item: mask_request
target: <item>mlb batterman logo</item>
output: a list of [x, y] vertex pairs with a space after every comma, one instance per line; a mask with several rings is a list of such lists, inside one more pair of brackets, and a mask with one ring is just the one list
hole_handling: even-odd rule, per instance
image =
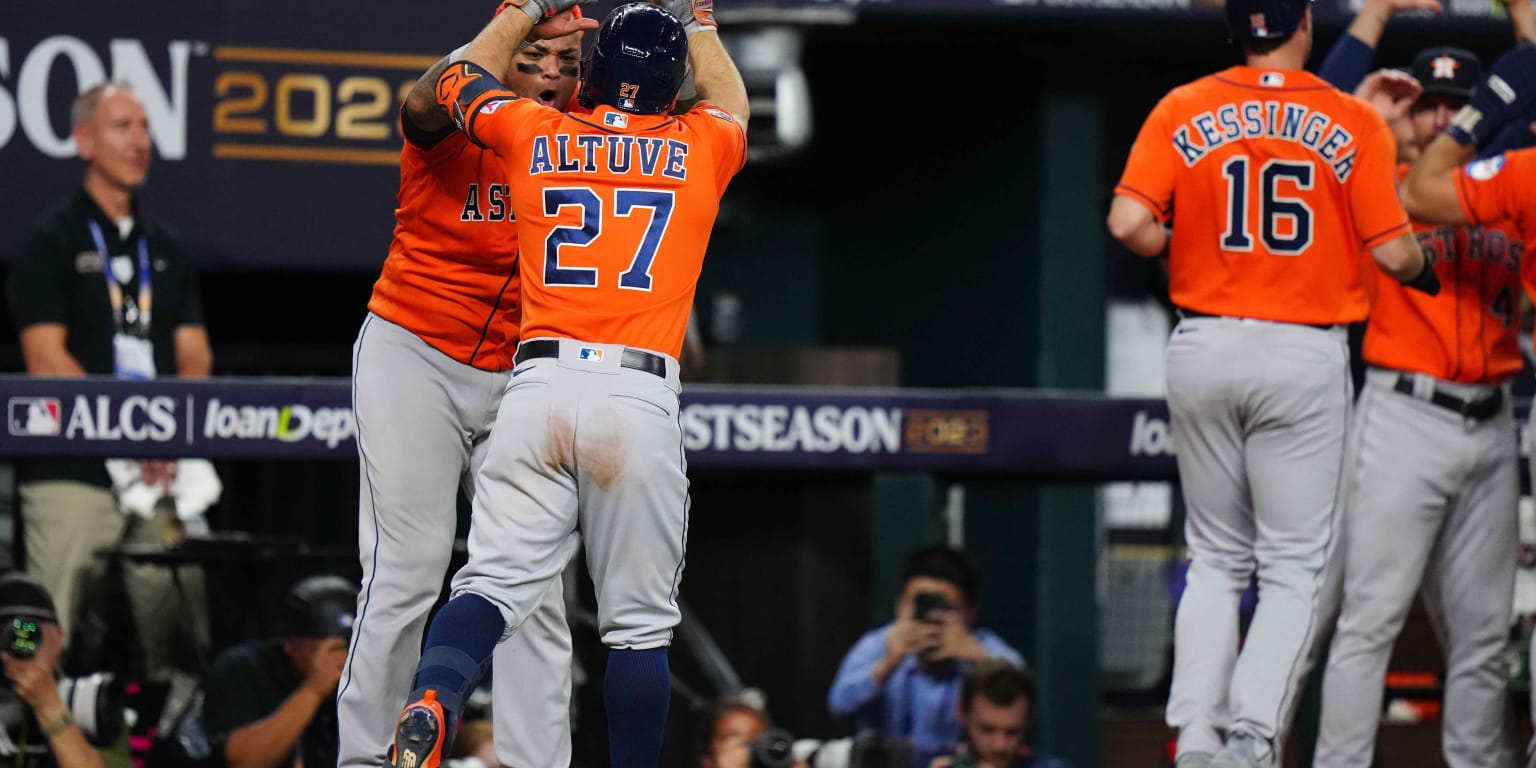
[[605, 114], [603, 119], [605, 126], [618, 128], [622, 129], [627, 128], [627, 116], [622, 113], [616, 112], [609, 112]]
[[592, 362], [602, 362], [604, 354], [603, 350], [599, 348], [584, 347], [579, 350], [579, 359]]
[[57, 398], [29, 397], [12, 397], [8, 403], [8, 421], [10, 434], [17, 436], [57, 436], [62, 432], [61, 403]]

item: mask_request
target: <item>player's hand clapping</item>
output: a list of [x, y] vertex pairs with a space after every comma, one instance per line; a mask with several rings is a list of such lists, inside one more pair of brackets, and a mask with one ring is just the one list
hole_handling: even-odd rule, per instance
[[582, 17], [578, 10], [572, 9], [559, 12], [553, 16], [545, 18], [533, 26], [528, 35], [528, 40], [550, 40], [565, 36], [580, 31], [588, 31], [597, 29], [600, 25], [599, 20]]
[[718, 29], [714, 17], [713, 0], [652, 0], [653, 4], [667, 11], [682, 22], [686, 33], [690, 35], [701, 31]]
[[1360, 13], [1372, 12], [1379, 14], [1384, 18], [1403, 12], [1425, 10], [1438, 12], [1442, 10], [1440, 3], [1435, 0], [1364, 0]]
[[1411, 108], [1422, 93], [1422, 84], [1410, 74], [1395, 69], [1385, 68], [1372, 73], [1366, 77], [1355, 91], [1353, 95], [1370, 103], [1383, 118], [1393, 133], [1398, 149], [1399, 161], [1412, 161], [1418, 154], [1411, 114]]

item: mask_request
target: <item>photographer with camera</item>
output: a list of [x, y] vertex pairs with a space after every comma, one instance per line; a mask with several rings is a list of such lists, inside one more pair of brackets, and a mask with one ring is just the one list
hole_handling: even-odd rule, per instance
[[971, 666], [963, 678], [958, 712], [964, 735], [954, 754], [935, 759], [928, 768], [1070, 768], [1069, 764], [1056, 757], [1034, 752], [1026, 744], [1033, 707], [1033, 680], [1026, 671], [1002, 659], [986, 659]]
[[696, 768], [805, 768], [804, 763], [795, 760], [792, 754], [793, 741], [789, 734], [773, 727], [766, 712], [758, 705], [740, 696], [731, 696], [723, 699], [714, 706], [702, 732], [697, 751]]
[[300, 580], [289, 592], [283, 610], [280, 639], [260, 640], [237, 645], [219, 654], [209, 670], [204, 708], [204, 728], [214, 743], [222, 745], [222, 753], [230, 768], [271, 768], [282, 765], [335, 766], [339, 748], [335, 699], [353, 623], [358, 589], [356, 584], [337, 576], [315, 576]]
[[974, 628], [980, 578], [964, 553], [941, 545], [918, 550], [908, 555], [901, 574], [902, 589], [896, 604], [896, 621], [866, 633], [845, 656], [829, 693], [829, 707], [834, 716], [851, 718], [857, 728], [873, 730], [911, 743], [911, 765], [924, 768], [936, 757], [946, 753], [962, 736], [956, 705], [962, 677], [969, 665], [987, 658], [1002, 658], [1022, 666], [1022, 656], [990, 630]]
[[[80, 682], [66, 679], [63, 694], [57, 672], [64, 647], [64, 634], [58, 623], [52, 598], [41, 583], [16, 571], [0, 577], [0, 657], [9, 689], [0, 696], [0, 758], [19, 757], [15, 765], [67, 768], [105, 768], [105, 762], [89, 740], [65, 698]], [[121, 720], [113, 718], [110, 705], [100, 719], [109, 732], [115, 730]], [[96, 698], [93, 694], [84, 719], [93, 724], [97, 717]], [[89, 686], [95, 689], [99, 677]]]

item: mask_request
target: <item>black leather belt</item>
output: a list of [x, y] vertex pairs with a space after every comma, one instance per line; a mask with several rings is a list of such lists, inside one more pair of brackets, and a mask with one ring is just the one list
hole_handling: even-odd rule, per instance
[[[665, 379], [666, 375], [666, 361], [662, 356], [632, 348], [626, 348], [621, 355], [620, 367], [646, 372]], [[529, 359], [542, 358], [559, 358], [560, 341], [550, 339], [539, 339], [520, 343], [514, 358], [514, 363], [519, 364]]]
[[[1182, 318], [1223, 318], [1227, 316], [1214, 315], [1181, 308], [1177, 311]], [[1294, 325], [1327, 331], [1332, 330], [1337, 327], [1335, 324], [1318, 324], [1290, 323], [1283, 321], [1266, 321], [1283, 324]], [[1231, 316], [1231, 319], [1250, 319]]]
[[[1488, 396], [1474, 400], [1465, 399], [1443, 392], [1436, 388], [1429, 399], [1432, 404], [1446, 409], [1472, 420], [1481, 421], [1499, 414], [1502, 410], [1503, 400], [1503, 389], [1496, 389]], [[1393, 389], [1399, 393], [1415, 396], [1414, 377], [1407, 374], [1399, 374]]]

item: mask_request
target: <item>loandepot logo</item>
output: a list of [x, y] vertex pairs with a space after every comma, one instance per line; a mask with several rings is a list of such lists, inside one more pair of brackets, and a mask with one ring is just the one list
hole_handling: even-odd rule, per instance
[[311, 439], [325, 443], [328, 448], [334, 448], [342, 442], [353, 438], [356, 433], [355, 419], [350, 408], [314, 408], [300, 404], [277, 406], [239, 406], [222, 404], [218, 399], [211, 399], [207, 408], [203, 436], [209, 439], [217, 438], [247, 440], [263, 439], [291, 443]]

